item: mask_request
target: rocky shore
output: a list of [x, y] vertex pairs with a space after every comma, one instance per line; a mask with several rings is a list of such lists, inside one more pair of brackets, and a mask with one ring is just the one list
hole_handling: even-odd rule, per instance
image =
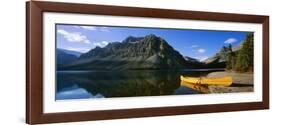
[[233, 79], [233, 83], [232, 85], [228, 87], [222, 86], [208, 86], [210, 93], [225, 93], [242, 92], [253, 92], [253, 73], [241, 73], [226, 71], [222, 71], [218, 72], [213, 72], [207, 75], [208, 78], [218, 78], [227, 76], [231, 76]]

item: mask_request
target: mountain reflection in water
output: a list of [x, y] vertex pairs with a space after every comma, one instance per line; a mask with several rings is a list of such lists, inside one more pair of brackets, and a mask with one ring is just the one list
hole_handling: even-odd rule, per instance
[[187, 87], [189, 86], [181, 86], [180, 75], [197, 76], [201, 76], [209, 73], [205, 71], [164, 71], [140, 70], [142, 71], [109, 71], [57, 71], [56, 100], [75, 99], [101, 98], [122, 97], [150, 96], [171, 95], [175, 95], [198, 94], [202, 92], [192, 88]]

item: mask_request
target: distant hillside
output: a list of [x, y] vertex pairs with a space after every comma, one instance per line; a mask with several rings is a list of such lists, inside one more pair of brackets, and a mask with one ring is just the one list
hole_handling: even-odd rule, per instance
[[[226, 66], [226, 62], [228, 53], [230, 53], [230, 49], [227, 47], [223, 46], [219, 51], [212, 56], [203, 61], [203, 62], [205, 65], [205, 67], [210, 68], [225, 68]], [[237, 45], [239, 46], [233, 47], [231, 51], [235, 52], [240, 50], [241, 49], [241, 45]]]
[[79, 57], [82, 53], [81, 52], [69, 50], [58, 48], [57, 50], [63, 51], [63, 52], [67, 54], [74, 55], [77, 57]]
[[185, 60], [191, 62], [197, 63], [200, 62], [200, 61], [194, 58], [186, 56], [184, 56]]
[[144, 37], [136, 37], [130, 36], [121, 42], [115, 42], [109, 44], [103, 48], [97, 47], [93, 49], [88, 52], [80, 55], [79, 59], [69, 64], [64, 65], [59, 68], [66, 69], [93, 70], [97, 69], [104, 70], [115, 70], [138, 69], [172, 69], [191, 68], [195, 68], [195, 59], [190, 60], [186, 60], [182, 55], [171, 46], [163, 39], [152, 34]]
[[206, 68], [226, 68], [226, 64], [229, 53], [237, 54], [242, 48], [242, 46], [244, 42], [241, 42], [238, 46], [232, 47], [231, 45], [227, 47], [225, 46], [224, 46], [216, 53], [212, 56], [203, 61], [203, 64], [204, 62]]
[[61, 49], [57, 49], [56, 54], [56, 62], [58, 66], [60, 66], [71, 63], [72, 62], [77, 60], [78, 58], [77, 56], [70, 54], [66, 53], [65, 51]]

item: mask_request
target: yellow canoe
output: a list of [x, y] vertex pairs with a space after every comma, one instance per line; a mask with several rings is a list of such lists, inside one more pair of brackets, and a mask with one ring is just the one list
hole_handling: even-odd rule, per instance
[[207, 85], [202, 85], [189, 83], [187, 82], [181, 81], [181, 86], [184, 86], [192, 89], [200, 92], [208, 94], [206, 93], [210, 93]]
[[232, 77], [228, 77], [216, 78], [202, 78], [194, 77], [180, 76], [181, 81], [182, 81], [194, 84], [210, 85], [217, 85], [226, 86], [230, 86], [232, 83]]

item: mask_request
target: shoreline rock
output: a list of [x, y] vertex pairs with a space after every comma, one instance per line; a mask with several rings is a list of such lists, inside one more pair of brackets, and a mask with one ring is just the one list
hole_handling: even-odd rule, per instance
[[210, 73], [205, 77], [210, 78], [217, 78], [221, 77], [230, 76], [233, 78], [233, 85], [229, 86], [230, 87], [220, 86], [208, 86], [210, 93], [228, 93], [245, 92], [253, 92], [254, 90], [253, 85], [254, 87], [253, 80], [253, 73], [242, 73], [232, 72], [224, 71], [220, 71], [218, 72], [214, 72]]
[[253, 85], [253, 73], [242, 73], [232, 72], [224, 71], [220, 71], [218, 72], [213, 72], [208, 74], [207, 77], [208, 78], [217, 78], [221, 77], [230, 76], [233, 78], [233, 82], [234, 84], [243, 85]]
[[232, 87], [216, 86], [208, 86], [209, 92], [212, 93], [230, 93], [245, 92], [253, 92], [253, 87]]

